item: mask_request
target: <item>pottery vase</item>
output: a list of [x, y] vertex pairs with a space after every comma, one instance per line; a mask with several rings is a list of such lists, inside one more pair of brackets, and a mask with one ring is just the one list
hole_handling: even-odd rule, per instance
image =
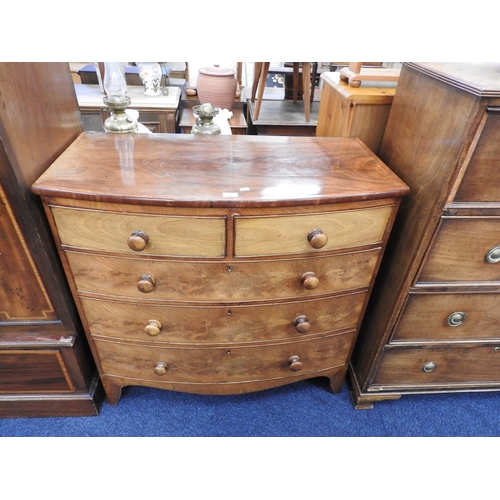
[[144, 94], [147, 96], [158, 96], [162, 95], [161, 86], [162, 72], [161, 65], [156, 62], [141, 62], [137, 64], [139, 71], [139, 75], [143, 84], [144, 88]]
[[226, 68], [221, 68], [217, 65], [210, 67], [200, 68], [197, 80], [197, 91], [200, 103], [201, 104], [209, 103], [216, 107], [231, 110], [233, 106], [236, 94], [237, 84], [234, 71]]

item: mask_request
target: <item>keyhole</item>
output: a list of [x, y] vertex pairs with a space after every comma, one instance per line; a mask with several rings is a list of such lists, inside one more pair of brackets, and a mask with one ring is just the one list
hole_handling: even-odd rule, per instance
[[228, 349], [227, 354], [230, 355], [231, 353], [230, 349], [229, 351]]

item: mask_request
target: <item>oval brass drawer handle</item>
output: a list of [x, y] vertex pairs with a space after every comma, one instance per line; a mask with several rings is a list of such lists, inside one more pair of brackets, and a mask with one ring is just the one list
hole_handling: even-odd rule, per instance
[[145, 333], [149, 335], [150, 336], [158, 336], [162, 328], [162, 324], [158, 321], [153, 319], [150, 319], [148, 323], [144, 329]]
[[305, 272], [301, 277], [301, 283], [304, 289], [311, 290], [315, 288], [319, 285], [319, 280], [316, 276], [314, 272]]
[[467, 316], [465, 312], [453, 312], [448, 316], [447, 320], [447, 324], [452, 327], [457, 327], [463, 324]]
[[127, 243], [130, 249], [134, 251], [141, 251], [145, 249], [149, 241], [149, 235], [143, 231], [139, 230], [134, 230], [131, 234], [127, 240]]
[[151, 275], [147, 274], [143, 274], [145, 275], [142, 275], [137, 285], [138, 290], [143, 293], [149, 293], [153, 291], [155, 286], [156, 282], [155, 278]]
[[315, 228], [309, 232], [307, 237], [310, 244], [313, 248], [318, 249], [322, 248], [327, 244], [328, 240], [328, 238], [326, 234], [324, 234], [322, 230], [318, 228]]
[[487, 253], [485, 257], [485, 260], [489, 263], [496, 263], [500, 262], [500, 245], [499, 245], [490, 249]]
[[429, 373], [433, 371], [437, 368], [437, 364], [433, 362], [426, 362], [422, 367], [422, 371]]
[[291, 371], [297, 371], [301, 370], [303, 365], [301, 361], [300, 362], [300, 357], [296, 355], [289, 357], [288, 363]]
[[308, 321], [308, 317], [304, 315], [300, 315], [295, 318], [294, 323], [295, 328], [298, 333], [306, 333], [310, 330], [311, 326], [311, 325]]
[[166, 374], [167, 372], [167, 363], [163, 362], [157, 362], [153, 370], [156, 375], [162, 376]]

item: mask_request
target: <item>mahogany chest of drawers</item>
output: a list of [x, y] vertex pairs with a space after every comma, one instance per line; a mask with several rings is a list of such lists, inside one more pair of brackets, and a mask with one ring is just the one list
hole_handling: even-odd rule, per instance
[[500, 312], [499, 303], [500, 281], [500, 64], [434, 63], [411, 63], [403, 66], [380, 152], [382, 160], [410, 186], [410, 194], [402, 204], [371, 301], [360, 332], [350, 371], [353, 394], [358, 408], [371, 407], [375, 401], [399, 398], [402, 394], [435, 392], [500, 390]]
[[340, 391], [360, 323], [401, 198], [409, 188], [357, 139], [238, 136], [199, 137], [181, 134], [82, 134], [33, 185], [33, 191], [41, 196], [99, 369], [109, 404], [117, 404], [123, 386], [138, 385], [205, 394], [232, 394], [264, 389], [318, 376], [328, 376], [333, 392]]

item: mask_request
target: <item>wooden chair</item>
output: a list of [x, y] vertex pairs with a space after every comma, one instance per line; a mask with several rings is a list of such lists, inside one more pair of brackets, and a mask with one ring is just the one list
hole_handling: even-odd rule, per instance
[[341, 69], [340, 74], [340, 79], [343, 81], [348, 81], [350, 86], [356, 88], [360, 86], [363, 81], [398, 81], [400, 73], [400, 69], [380, 68], [362, 68], [362, 62], [350, 62], [348, 68]]
[[[296, 105], [298, 101], [299, 66], [302, 65], [303, 97], [305, 113], [305, 118], [306, 122], [310, 122], [310, 115], [311, 105], [314, 95], [314, 83], [316, 78], [317, 68], [317, 63], [306, 62], [298, 63], [293, 63], [293, 100]], [[254, 123], [258, 119], [260, 112], [270, 64], [269, 62], [255, 62], [254, 79], [252, 88], [251, 101], [255, 103], [256, 93], [257, 97], [253, 118]], [[314, 71], [311, 85], [311, 65]]]

